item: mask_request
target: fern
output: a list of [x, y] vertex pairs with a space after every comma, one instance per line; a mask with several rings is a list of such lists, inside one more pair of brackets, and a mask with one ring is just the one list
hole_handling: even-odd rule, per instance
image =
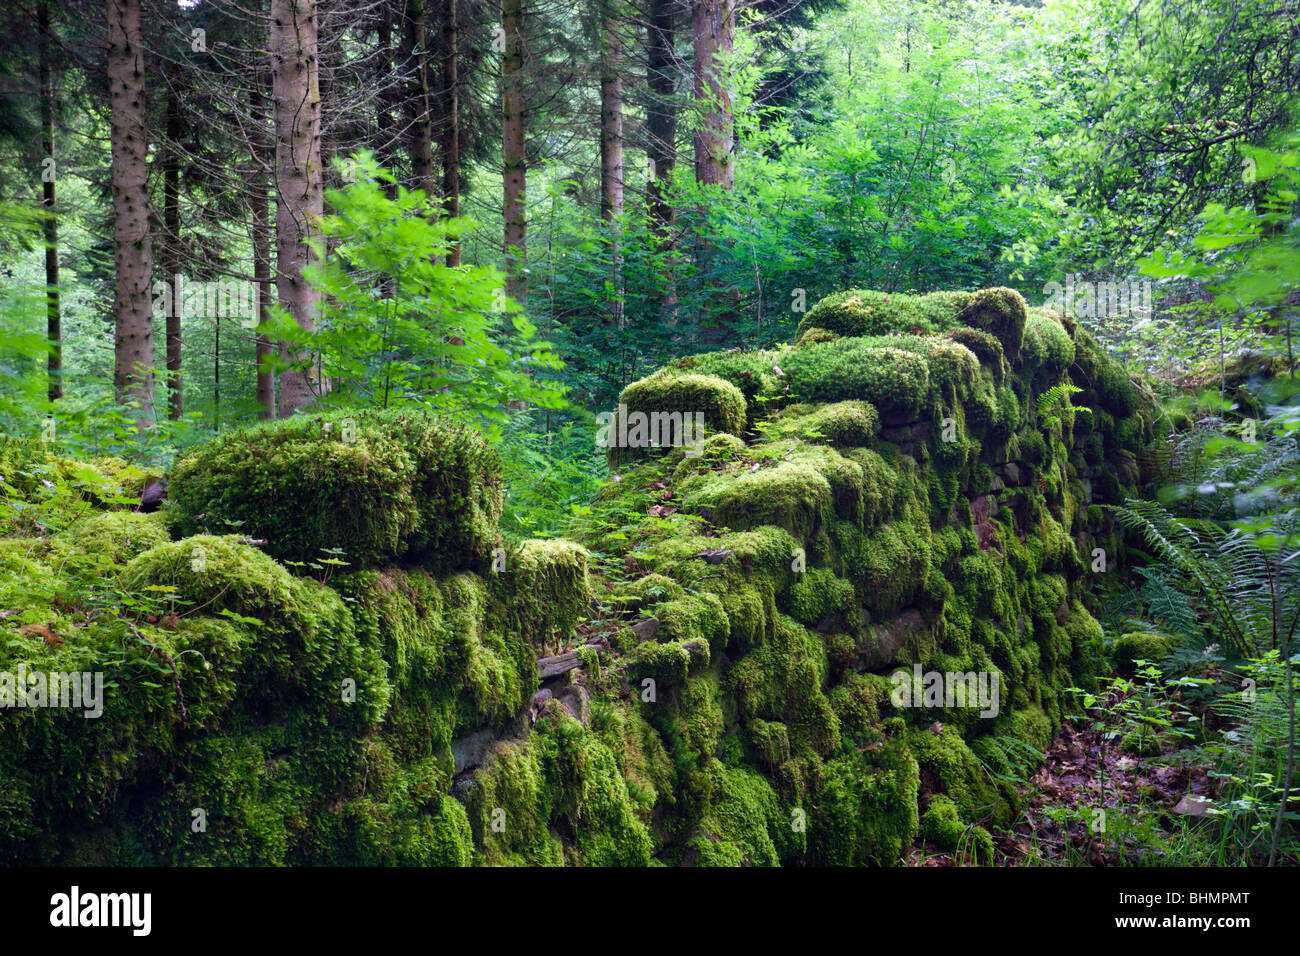
[[1070, 395], [1083, 391], [1080, 387], [1068, 383], [1064, 383], [1053, 387], [1042, 393], [1037, 400], [1037, 410], [1045, 425], [1059, 428], [1062, 424], [1061, 415], [1067, 411], [1072, 412], [1081, 410], [1090, 411], [1086, 406], [1071, 406]]
[[1158, 565], [1135, 569], [1136, 573], [1145, 580], [1138, 591], [1147, 612], [1165, 633], [1199, 642], [1203, 635], [1196, 613], [1187, 595], [1177, 588], [1177, 583], [1166, 569]]
[[1270, 591], [1269, 557], [1249, 536], [1238, 530], [1225, 532], [1211, 522], [1177, 517], [1157, 502], [1130, 499], [1122, 506], [1111, 506], [1122, 526], [1136, 533], [1167, 562], [1168, 570], [1163, 582], [1202, 602], [1215, 632], [1235, 657], [1245, 659], [1263, 645], [1266, 616], [1260, 604]]

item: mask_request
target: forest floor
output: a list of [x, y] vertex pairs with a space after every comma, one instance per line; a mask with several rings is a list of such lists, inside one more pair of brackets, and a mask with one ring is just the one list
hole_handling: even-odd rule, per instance
[[[1210, 800], [1215, 796], [1215, 780], [1205, 752], [1166, 742], [1148, 756], [1122, 750], [1115, 726], [1066, 721], [1057, 733], [1038, 772], [1018, 787], [1025, 803], [1014, 826], [993, 834], [998, 856], [996, 865], [1159, 865], [1166, 854], [1165, 848], [1183, 819], [1193, 824], [1206, 818]], [[919, 839], [903, 859], [908, 866], [960, 866], [964, 861], [953, 854], [941, 853]], [[1207, 732], [1230, 729], [1222, 716], [1207, 708], [1191, 707], [1195, 719]], [[1218, 680], [1226, 679], [1225, 673], [1211, 672], [1205, 676]]]

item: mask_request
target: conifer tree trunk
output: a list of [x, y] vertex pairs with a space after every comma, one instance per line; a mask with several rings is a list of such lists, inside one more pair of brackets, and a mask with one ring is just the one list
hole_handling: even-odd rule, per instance
[[[271, 268], [271, 234], [269, 188], [272, 178], [272, 139], [267, 129], [266, 96], [255, 88], [249, 97], [254, 124], [253, 160], [254, 178], [251, 198], [253, 259], [257, 306], [256, 319], [260, 326], [268, 319], [272, 293]], [[274, 419], [276, 410], [274, 386], [274, 374], [270, 368], [264, 367], [271, 354], [271, 342], [267, 335], [259, 333], [255, 336], [256, 396], [260, 419]]]
[[[457, 0], [445, 0], [443, 27], [443, 94], [444, 112], [442, 128], [442, 156], [443, 188], [446, 216], [453, 218], [460, 217], [460, 140], [459, 13]], [[446, 259], [447, 265], [453, 267], [460, 264], [461, 252], [459, 242], [451, 244]]]
[[[312, 257], [308, 242], [318, 235], [323, 206], [320, 130], [321, 126], [317, 32], [315, 0], [272, 0], [270, 36], [273, 110], [275, 119], [276, 284], [279, 303], [303, 330], [314, 331], [320, 295], [303, 279], [302, 270]], [[278, 416], [283, 419], [314, 400], [323, 388], [313, 355], [281, 345], [282, 355], [292, 366], [281, 373]]]
[[730, 93], [722, 73], [722, 58], [730, 54], [734, 45], [734, 0], [696, 0], [694, 8], [694, 92], [702, 107], [701, 121], [694, 140], [696, 176], [697, 182], [731, 188], [733, 181], [733, 119]]
[[165, 235], [163, 239], [164, 281], [172, 284], [173, 294], [166, 297], [167, 307], [165, 334], [169, 418], [179, 420], [183, 413], [181, 302], [175, 284], [176, 276], [181, 272], [179, 193], [179, 165], [178, 144], [181, 131], [180, 106], [174, 82], [169, 86], [165, 118], [166, 146], [163, 159], [164, 199], [164, 223]]
[[[44, 219], [43, 228], [45, 263], [47, 334], [51, 347], [47, 361], [47, 397], [52, 401], [62, 398], [62, 337], [59, 280], [58, 228], [55, 213], [56, 195], [55, 180], [57, 165], [44, 167], [42, 179]], [[54, 94], [51, 65], [52, 43], [50, 10], [48, 2], [41, 2], [38, 11], [39, 39], [38, 74], [42, 147], [43, 157], [55, 164], [54, 147]]]
[[601, 157], [601, 219], [611, 223], [622, 215], [624, 175], [623, 138], [624, 128], [622, 67], [623, 53], [621, 35], [622, 26], [616, 0], [600, 0], [602, 25], [601, 76], [600, 86], [601, 122], [600, 153]]
[[[723, 71], [723, 61], [734, 49], [734, 0], [695, 0], [693, 15], [694, 69], [694, 93], [701, 112], [694, 138], [695, 177], [698, 184], [728, 190], [733, 186], [734, 119], [729, 89]], [[737, 321], [737, 292], [718, 287], [710, 297], [709, 306], [700, 324], [700, 341], [715, 346], [735, 344], [734, 327]], [[699, 243], [700, 270], [707, 277], [711, 272], [717, 255], [706, 234]]]
[[621, 329], [624, 323], [622, 264], [619, 232], [624, 200], [624, 131], [622, 71], [623, 67], [622, 20], [617, 0], [600, 0], [602, 46], [600, 95], [601, 113], [600, 155], [601, 159], [601, 217], [609, 229], [608, 241], [616, 294], [607, 311], [607, 322]]
[[410, 125], [412, 175], [415, 188], [421, 189], [430, 197], [434, 197], [432, 138], [432, 120], [430, 108], [430, 87], [425, 6], [425, 0], [408, 0], [405, 21], [405, 50], [412, 77], [407, 102]]
[[154, 418], [154, 347], [151, 290], [152, 252], [149, 224], [150, 209], [147, 184], [145, 109], [145, 57], [142, 44], [140, 0], [107, 0], [108, 69], [107, 74], [110, 96], [111, 179], [114, 229], [115, 290], [114, 309], [115, 341], [114, 386], [118, 402], [132, 402], [138, 427], [148, 427]]
[[676, 160], [675, 146], [677, 122], [673, 60], [678, 0], [652, 0], [649, 26], [647, 72], [651, 99], [646, 120], [648, 157], [651, 163], [650, 210], [653, 228], [664, 242], [670, 241], [672, 210], [667, 201], [667, 193]]
[[502, 0], [502, 25], [505, 48], [502, 62], [504, 251], [507, 293], [521, 303], [527, 295], [524, 271], [526, 264], [526, 172], [525, 139], [526, 117], [523, 90], [523, 0]]
[[[394, 131], [393, 114], [397, 96], [392, 77], [394, 67], [393, 46], [393, 0], [381, 0], [380, 17], [377, 29], [377, 42], [379, 53], [376, 81], [380, 86], [380, 93], [376, 100], [376, 153], [382, 166], [395, 173], [396, 159], [394, 144]], [[383, 188], [389, 198], [396, 198], [396, 184], [385, 183]]]

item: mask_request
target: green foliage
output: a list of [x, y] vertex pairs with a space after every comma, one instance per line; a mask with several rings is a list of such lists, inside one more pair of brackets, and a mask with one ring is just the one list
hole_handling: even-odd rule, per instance
[[1084, 406], [1071, 406], [1070, 396], [1083, 390], [1069, 383], [1063, 383], [1040, 393], [1036, 401], [1038, 414], [1046, 426], [1059, 431], [1063, 426], [1063, 416], [1069, 416], [1069, 420], [1073, 422], [1073, 415], [1080, 411], [1091, 412]]
[[[503, 291], [504, 278], [497, 269], [474, 266], [449, 267], [441, 263], [450, 246], [472, 223], [444, 218], [426, 193], [396, 186], [391, 197], [385, 189], [396, 180], [366, 152], [338, 165], [349, 185], [326, 192], [332, 211], [320, 224], [326, 239], [317, 242], [317, 260], [304, 268], [304, 276], [322, 295], [317, 329], [305, 333], [279, 308], [264, 332], [320, 359], [320, 373], [338, 384], [327, 396], [330, 403], [379, 407], [414, 403], [473, 422], [495, 433], [508, 419], [510, 402], [527, 402], [552, 410], [563, 406], [563, 388], [542, 376], [563, 366], [549, 344], [536, 339], [537, 329]], [[276, 360], [271, 366], [281, 371], [287, 364]]]

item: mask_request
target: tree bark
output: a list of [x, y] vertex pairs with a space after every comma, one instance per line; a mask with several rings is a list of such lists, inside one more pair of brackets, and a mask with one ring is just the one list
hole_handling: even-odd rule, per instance
[[[394, 147], [394, 132], [393, 115], [396, 104], [397, 91], [393, 81], [394, 58], [393, 53], [393, 0], [382, 0], [377, 35], [379, 54], [376, 81], [380, 89], [376, 102], [377, 155], [382, 166], [395, 174], [396, 160], [396, 151]], [[385, 183], [383, 187], [386, 195], [391, 199], [396, 198], [396, 184]]]
[[179, 178], [180, 169], [178, 143], [181, 131], [180, 107], [174, 81], [169, 87], [165, 117], [166, 144], [163, 159], [164, 201], [164, 234], [162, 247], [165, 282], [172, 283], [173, 293], [166, 297], [167, 307], [165, 331], [168, 401], [168, 414], [170, 419], [179, 420], [183, 413], [181, 301], [174, 281], [182, 268], [180, 239]]
[[[453, 218], [460, 217], [460, 144], [459, 13], [457, 0], [445, 0], [443, 27], [443, 92], [444, 114], [442, 128], [442, 159], [444, 208], [447, 216]], [[459, 266], [461, 257], [460, 242], [450, 244], [446, 259], [448, 267]]]
[[624, 132], [622, 71], [623, 67], [622, 14], [617, 0], [600, 0], [602, 46], [600, 68], [601, 77], [600, 88], [601, 120], [600, 148], [601, 166], [601, 219], [607, 226], [615, 295], [607, 311], [607, 322], [621, 330], [624, 324], [622, 266], [619, 229], [624, 205]]
[[[727, 190], [732, 188], [734, 176], [733, 151], [734, 118], [727, 79], [723, 74], [723, 59], [732, 52], [734, 40], [734, 0], [695, 0], [693, 16], [694, 66], [694, 92], [701, 114], [694, 137], [695, 177], [699, 185]], [[710, 298], [710, 305], [699, 327], [699, 341], [715, 346], [733, 344], [738, 293], [718, 288]], [[716, 252], [706, 235], [698, 245], [702, 271], [709, 275]]]
[[507, 293], [522, 304], [526, 296], [526, 168], [525, 145], [526, 114], [523, 91], [523, 0], [502, 0], [502, 27], [505, 47], [502, 62], [503, 156], [503, 175], [504, 251]]
[[732, 52], [734, 43], [734, 0], [696, 0], [694, 10], [694, 92], [701, 105], [701, 120], [694, 139], [696, 182], [730, 189], [733, 183], [733, 119], [730, 93], [722, 71], [721, 58]]
[[600, 144], [601, 166], [601, 219], [611, 223], [623, 214], [624, 159], [623, 154], [623, 104], [621, 19], [617, 7], [617, 0], [601, 0], [602, 36], [600, 94], [601, 110], [601, 131]]
[[[262, 91], [255, 88], [250, 97], [251, 112], [254, 120], [253, 164], [254, 180], [251, 199], [253, 260], [257, 307], [256, 318], [259, 326], [268, 320], [272, 292], [271, 273], [271, 234], [269, 188], [272, 177], [272, 138], [267, 128], [266, 97]], [[260, 419], [275, 419], [274, 372], [267, 366], [271, 353], [271, 344], [268, 335], [258, 333], [255, 338], [256, 395]]]
[[673, 214], [667, 198], [676, 158], [677, 109], [675, 95], [674, 48], [678, 0], [652, 0], [650, 15], [647, 70], [651, 98], [646, 121], [648, 157], [652, 165], [650, 189], [650, 208], [652, 227], [664, 243], [670, 242]]
[[435, 196], [433, 178], [432, 130], [425, 4], [425, 0], [408, 0], [405, 19], [405, 49], [412, 78], [407, 103], [410, 127], [412, 175], [415, 188], [421, 189], [431, 198]]
[[50, 349], [47, 360], [47, 397], [51, 402], [62, 398], [62, 340], [59, 280], [58, 229], [55, 213], [56, 196], [55, 185], [56, 169], [54, 151], [54, 93], [51, 68], [52, 40], [49, 4], [43, 1], [38, 9], [39, 47], [38, 80], [39, 84], [42, 151], [51, 164], [43, 168], [43, 236], [44, 240], [47, 326]]
[[154, 350], [151, 287], [152, 251], [149, 225], [150, 209], [147, 185], [145, 106], [145, 57], [142, 45], [140, 0], [107, 0], [108, 68], [107, 74], [110, 96], [111, 179], [114, 223], [115, 294], [114, 307], [115, 339], [114, 387], [117, 401], [135, 405], [133, 414], [139, 428], [147, 428], [154, 418]]
[[[314, 0], [272, 0], [270, 45], [275, 133], [276, 227], [276, 285], [280, 305], [303, 330], [313, 331], [320, 297], [302, 276], [303, 267], [314, 257], [308, 242], [319, 235], [319, 220], [323, 212], [320, 103], [316, 8]], [[313, 353], [291, 348], [282, 342], [281, 353], [291, 366], [281, 374], [278, 415], [282, 419], [314, 401], [323, 387]]]

